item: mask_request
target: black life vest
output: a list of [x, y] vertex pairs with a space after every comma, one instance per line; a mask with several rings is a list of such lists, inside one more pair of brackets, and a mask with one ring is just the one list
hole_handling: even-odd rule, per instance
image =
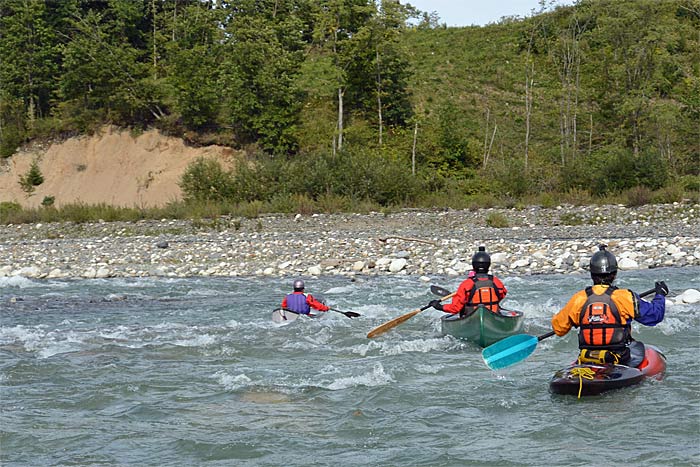
[[475, 310], [478, 305], [483, 305], [491, 311], [497, 313], [498, 311], [498, 305], [503, 298], [500, 290], [494, 285], [493, 275], [489, 274], [478, 273], [471, 279], [473, 284], [467, 297], [462, 314], [470, 314]]
[[625, 349], [631, 339], [630, 324], [623, 324], [617, 306], [612, 299], [612, 294], [617, 288], [610, 285], [602, 295], [594, 294], [591, 286], [586, 289], [587, 299], [582, 308], [579, 317], [579, 348], [598, 350], [604, 349], [620, 351]]

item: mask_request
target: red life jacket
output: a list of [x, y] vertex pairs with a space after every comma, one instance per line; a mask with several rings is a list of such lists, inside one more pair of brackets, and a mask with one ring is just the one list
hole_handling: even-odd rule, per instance
[[471, 314], [476, 307], [481, 304], [494, 313], [498, 313], [498, 305], [503, 297], [501, 293], [494, 283], [493, 279], [493, 275], [489, 274], [478, 273], [471, 279], [473, 284], [467, 297], [463, 312], [465, 314]]
[[586, 289], [587, 299], [583, 306], [579, 316], [579, 349], [594, 349], [623, 350], [631, 339], [630, 328], [628, 324], [623, 324], [616, 304], [612, 299], [612, 294], [617, 288], [610, 285], [602, 295], [593, 294], [592, 286]]

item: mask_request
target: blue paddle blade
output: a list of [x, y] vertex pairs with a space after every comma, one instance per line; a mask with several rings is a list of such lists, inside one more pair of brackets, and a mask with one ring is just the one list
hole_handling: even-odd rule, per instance
[[527, 358], [535, 349], [538, 343], [538, 338], [527, 334], [518, 334], [501, 340], [485, 348], [482, 352], [482, 357], [485, 363], [490, 369], [495, 370], [506, 368], [519, 362]]

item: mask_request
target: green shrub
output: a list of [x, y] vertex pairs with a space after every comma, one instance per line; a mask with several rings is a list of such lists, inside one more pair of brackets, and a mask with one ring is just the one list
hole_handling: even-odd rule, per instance
[[566, 212], [560, 216], [560, 220], [562, 224], [571, 226], [575, 226], [584, 224], [584, 218], [579, 214]]
[[351, 210], [352, 202], [348, 197], [332, 194], [324, 194], [319, 197], [316, 203], [318, 210], [325, 213], [346, 212]]
[[652, 190], [645, 186], [638, 186], [627, 190], [624, 194], [626, 200], [625, 204], [629, 207], [634, 207], [646, 205], [650, 203], [652, 198]]
[[700, 192], [700, 176], [696, 175], [687, 175], [680, 178], [680, 184], [684, 190], [691, 192], [695, 191], [696, 192]]
[[313, 214], [317, 209], [316, 202], [307, 195], [305, 194], [291, 194], [280, 192], [273, 195], [267, 204], [270, 212], [281, 213]]
[[486, 223], [489, 227], [500, 228], [505, 228], [509, 227], [509, 222], [506, 216], [499, 212], [490, 212], [486, 218]]
[[684, 191], [682, 187], [676, 184], [661, 188], [652, 193], [651, 199], [651, 203], [656, 204], [667, 204], [677, 202], [681, 202], [684, 197]]
[[0, 223], [11, 223], [10, 220], [13, 216], [21, 212], [22, 208], [18, 203], [14, 202], [0, 202]]
[[53, 206], [55, 201], [55, 197], [53, 196], [45, 196], [42, 201], [41, 204], [41, 205], [45, 207], [49, 207]]
[[223, 201], [232, 197], [233, 191], [233, 180], [231, 174], [223, 169], [220, 163], [213, 159], [199, 158], [187, 167], [180, 180], [179, 185], [183, 192], [183, 198], [186, 202], [197, 201], [195, 202], [210, 201]]
[[582, 206], [586, 205], [593, 204], [593, 197], [589, 191], [581, 188], [571, 188], [559, 198], [561, 202], [570, 204], [576, 206]]
[[41, 185], [44, 181], [43, 176], [38, 166], [38, 162], [34, 160], [31, 165], [27, 173], [20, 177], [19, 183], [23, 190], [28, 194], [34, 193], [35, 187]]

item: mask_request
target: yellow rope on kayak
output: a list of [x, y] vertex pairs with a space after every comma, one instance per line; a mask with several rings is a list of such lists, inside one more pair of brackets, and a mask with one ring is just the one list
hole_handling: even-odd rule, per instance
[[579, 390], [578, 397], [580, 400], [582, 388], [582, 379], [588, 379], [592, 380], [595, 376], [595, 372], [591, 369], [587, 367], [576, 367], [571, 370], [571, 375], [578, 376], [579, 380]]

